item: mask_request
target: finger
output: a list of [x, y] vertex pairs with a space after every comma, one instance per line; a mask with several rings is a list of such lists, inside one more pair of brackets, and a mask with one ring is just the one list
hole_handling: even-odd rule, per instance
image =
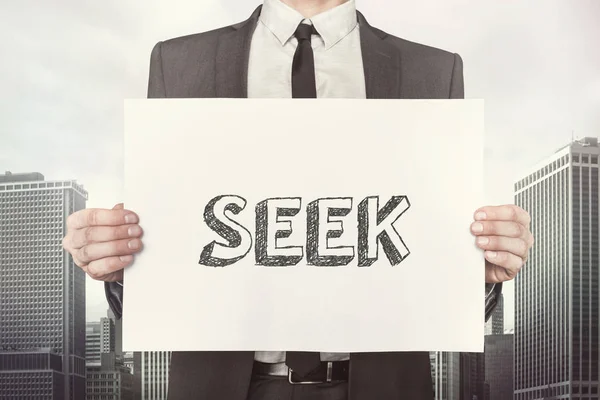
[[131, 254], [126, 256], [114, 257], [108, 257], [90, 262], [86, 267], [86, 272], [92, 279], [105, 281], [109, 278], [111, 278], [124, 268], [132, 263], [134, 258]]
[[[123, 279], [123, 270], [120, 270], [113, 273], [109, 274], [105, 276], [100, 279], [96, 279], [102, 281], [109, 282], [122, 281]], [[88, 267], [82, 267], [82, 268], [86, 274], [88, 273], [87, 268]]]
[[94, 261], [108, 257], [129, 255], [140, 251], [142, 247], [142, 242], [138, 237], [133, 239], [126, 239], [108, 242], [95, 243], [87, 245], [76, 251], [76, 257], [81, 261], [88, 264]]
[[80, 260], [75, 256], [77, 255], [72, 255], [73, 262], [79, 267], [85, 270], [85, 268], [87, 265], [87, 263], [85, 263]]
[[487, 261], [486, 260], [486, 264], [485, 277], [486, 283], [497, 283], [504, 282], [512, 280], [515, 276], [511, 275], [507, 270], [501, 267], [494, 265]]
[[513, 221], [525, 226], [529, 226], [531, 219], [529, 214], [524, 210], [522, 208], [515, 205], [504, 205], [500, 206], [488, 206], [478, 209], [475, 213], [475, 220], [480, 221], [488, 220], [489, 221], [493, 220], [502, 221]]
[[505, 236], [515, 238], [527, 238], [530, 232], [522, 225], [516, 222], [502, 221], [479, 221], [473, 223], [471, 226], [471, 232], [477, 236]]
[[527, 238], [528, 240], [527, 242], [529, 246], [529, 248], [533, 247], [535, 240], [535, 239], [532, 233], [530, 231], [529, 234]]
[[499, 252], [493, 251], [485, 251], [484, 254], [486, 260], [492, 264], [499, 267], [505, 269], [507, 274], [511, 279], [515, 277], [520, 270], [524, 264], [524, 260], [522, 258], [511, 253], [500, 251]]
[[479, 236], [476, 241], [478, 247], [484, 250], [509, 252], [524, 259], [526, 258], [529, 251], [529, 247], [525, 239], [519, 238], [514, 238], [502, 236]]
[[116, 204], [113, 208], [113, 210], [122, 210], [124, 209], [124, 205], [123, 203], [120, 203]]
[[91, 227], [75, 230], [71, 236], [69, 243], [70, 248], [79, 249], [85, 246], [93, 243], [106, 242], [130, 238], [140, 238], [143, 232], [140, 226], [135, 224], [130, 225], [123, 225], [114, 227], [110, 226], [101, 226]]
[[69, 229], [81, 229], [90, 226], [114, 226], [126, 224], [132, 224], [136, 223], [140, 220], [137, 215], [131, 211], [127, 210], [111, 210], [90, 208], [82, 210], [70, 215], [67, 219], [67, 225]]

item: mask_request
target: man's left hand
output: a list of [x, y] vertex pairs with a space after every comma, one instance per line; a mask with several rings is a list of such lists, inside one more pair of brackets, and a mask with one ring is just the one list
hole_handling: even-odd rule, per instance
[[529, 228], [531, 219], [528, 213], [520, 207], [513, 205], [506, 205], [502, 206], [488, 206], [480, 208], [475, 214], [475, 221], [471, 226], [471, 231], [476, 237], [476, 243], [478, 247], [484, 250], [486, 272], [485, 277], [486, 283], [498, 283], [511, 280], [517, 275], [527, 260], [529, 251], [533, 244], [534, 238]]

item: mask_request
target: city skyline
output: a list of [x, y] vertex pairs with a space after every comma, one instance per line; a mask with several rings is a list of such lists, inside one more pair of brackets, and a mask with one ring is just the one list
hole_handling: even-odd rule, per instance
[[[533, 230], [538, 236], [538, 246], [530, 256], [531, 270], [517, 278], [518, 298], [515, 365], [523, 366], [515, 370], [517, 400], [526, 400], [549, 396], [557, 398], [573, 398], [571, 394], [598, 395], [598, 365], [600, 361], [598, 322], [600, 314], [597, 264], [600, 259], [599, 234], [600, 149], [597, 138], [588, 137], [569, 143], [530, 169], [515, 185], [516, 202], [531, 213]], [[24, 215], [32, 221], [52, 221], [43, 217], [66, 204], [76, 209], [82, 205], [87, 192], [73, 181], [46, 181], [41, 173], [26, 174], [0, 174], [0, 199], [3, 204], [3, 213], [21, 221]], [[467, 393], [484, 393], [488, 386], [497, 388], [504, 378], [483, 383], [481, 361], [469, 353], [431, 353], [436, 400], [457, 399]], [[106, 306], [106, 316], [95, 322], [88, 322], [86, 336], [86, 361], [92, 372], [109, 371], [118, 383], [124, 379], [131, 385], [121, 358], [120, 339], [114, 315]], [[142, 394], [163, 398], [167, 393], [168, 362], [170, 353], [135, 353], [134, 361], [139, 367], [136, 378]], [[488, 353], [485, 360], [505, 377], [507, 360], [505, 339], [500, 338], [490, 341], [499, 357], [495, 362]], [[486, 335], [507, 337], [504, 333], [503, 302], [502, 298], [486, 325]], [[8, 236], [5, 228], [3, 245], [5, 258], [12, 259], [11, 249], [24, 241], [14, 239], [17, 235]], [[62, 203], [56, 195], [62, 191], [76, 190], [83, 199], [77, 200], [69, 196]], [[39, 231], [56, 242], [61, 238], [56, 229], [49, 226]], [[541, 323], [525, 312], [528, 306], [542, 310]], [[569, 293], [569, 279], [573, 288], [581, 293], [583, 303]], [[576, 379], [564, 379], [574, 373], [590, 383], [578, 385]], [[548, 330], [548, 321], [558, 321], [550, 327], [551, 336], [543, 336], [544, 329]], [[524, 333], [536, 344], [533, 349], [522, 346], [528, 340]], [[56, 214], [61, 221], [70, 213], [69, 209]], [[574, 353], [570, 353], [569, 342], [577, 337]], [[528, 391], [523, 382], [535, 385], [533, 391]], [[544, 374], [531, 373], [532, 369], [546, 370]], [[579, 235], [579, 229], [589, 233], [589, 237]], [[538, 294], [548, 292], [547, 302]], [[565, 362], [581, 366], [565, 368]], [[60, 242], [48, 250], [61, 249]], [[90, 357], [88, 348], [99, 353]], [[547, 386], [546, 390], [539, 389], [542, 382]], [[108, 359], [100, 354], [113, 353]], [[27, 229], [27, 222], [18, 228]], [[578, 308], [571, 308], [571, 301]], [[558, 343], [556, 350], [551, 343]], [[10, 230], [10, 223], [4, 226]]]
[[[6, 17], [2, 26], [12, 39], [0, 43], [0, 48], [6, 56], [0, 64], [0, 73], [7, 77], [0, 105], [4, 112], [0, 124], [0, 172], [41, 172], [50, 182], [70, 182], [81, 191], [89, 191], [88, 208], [109, 208], [123, 201], [123, 98], [145, 98], [151, 49], [159, 40], [213, 29], [246, 19], [260, 1], [228, 0], [181, 0], [176, 3], [108, 0], [104, 2], [70, 2], [62, 6], [40, 2], [33, 13], [29, 2], [9, 2], [2, 7]], [[466, 98], [484, 98], [486, 124], [484, 185], [487, 204], [514, 203], [514, 185], [533, 172], [559, 149], [571, 144], [571, 138], [600, 137], [600, 52], [596, 50], [600, 29], [600, 2], [595, 0], [526, 2], [459, 0], [454, 2], [357, 0], [357, 6], [370, 23], [400, 37], [460, 54], [464, 61]], [[67, 382], [61, 358], [47, 349], [27, 354], [22, 361], [0, 349], [0, 389], [4, 384], [2, 372], [17, 365], [48, 371], [47, 376]], [[553, 369], [566, 352], [568, 335], [552, 337], [562, 341], [564, 349], [537, 331], [540, 349], [524, 350], [524, 339], [533, 337], [515, 331], [514, 337], [498, 339], [494, 353], [504, 358], [507, 342], [514, 339], [518, 343], [522, 363], [529, 356], [541, 365], [542, 346], [548, 349]], [[105, 317], [108, 306], [102, 282], [92, 280], [75, 267], [74, 273], [85, 280], [85, 321], [78, 326]], [[504, 283], [503, 315], [504, 333], [515, 330], [515, 281]], [[551, 382], [528, 374], [520, 376], [523, 400], [530, 391], [550, 392], [524, 386], [527, 379]], [[553, 326], [548, 320], [541, 326], [555, 329], [558, 319], [565, 316], [559, 304], [552, 304]], [[451, 374], [460, 374], [460, 359], [453, 355], [444, 359], [440, 355], [440, 363], [450, 363]], [[537, 253], [525, 267], [522, 274], [534, 273], [543, 253]], [[460, 394], [460, 388], [439, 380], [438, 386], [447, 393]], [[115, 357], [104, 356], [104, 368], [119, 370]], [[494, 368], [504, 371], [507, 361], [497, 358]], [[543, 376], [562, 377], [551, 368]], [[546, 242], [547, 238], [535, 242], [534, 252]], [[520, 319], [537, 317], [531, 309]], [[585, 334], [578, 333], [583, 354]], [[543, 268], [546, 280], [550, 270], [546, 264]], [[156, 390], [167, 390], [162, 380]], [[81, 370], [81, 355], [75, 357]], [[581, 316], [587, 312], [580, 303]]]

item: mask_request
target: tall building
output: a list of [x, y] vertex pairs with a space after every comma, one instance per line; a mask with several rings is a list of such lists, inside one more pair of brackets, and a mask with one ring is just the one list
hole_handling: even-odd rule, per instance
[[586, 138], [571, 143], [554, 154], [517, 182], [515, 186], [515, 203], [528, 211], [532, 218], [531, 229], [536, 239], [527, 264], [516, 278], [515, 305], [516, 309], [514, 343], [515, 354], [514, 369], [515, 400], [551, 398], [598, 399], [599, 369], [599, 296], [599, 272], [600, 254], [599, 231], [599, 154], [598, 139]]
[[113, 334], [112, 332], [113, 343], [114, 343], [112, 348], [115, 353], [117, 357], [123, 357], [122, 344], [122, 319], [117, 319], [113, 311], [109, 308], [107, 312], [107, 316], [110, 321], [113, 327]]
[[93, 365], [100, 365], [101, 359], [101, 327], [99, 322], [87, 322], [86, 325], [86, 357], [85, 355], [86, 362], [86, 366]]
[[461, 359], [461, 354], [453, 352], [430, 352], [430, 357], [432, 373], [433, 389], [435, 396], [435, 400], [461, 400], [461, 381], [460, 377]]
[[119, 336], [114, 319], [110, 318], [112, 314], [109, 309], [108, 315], [110, 316], [101, 318], [99, 322], [90, 322], [86, 323], [86, 365], [100, 365], [101, 359], [101, 354], [112, 352], [119, 358], [122, 354], [120, 347], [121, 342], [117, 340]]
[[496, 308], [493, 311], [489, 319], [485, 324], [485, 335], [498, 335], [503, 334], [504, 328], [504, 319], [503, 296], [502, 292], [499, 296]]
[[87, 372], [86, 400], [133, 400], [133, 376], [129, 368], [124, 365], [120, 357], [117, 356], [115, 352], [105, 352], [101, 354], [101, 364], [87, 365]]
[[488, 400], [513, 400], [513, 334], [496, 334], [494, 335], [489, 335], [485, 337], [485, 380], [489, 387], [489, 391]]
[[[62, 247], [62, 240], [66, 233], [65, 220], [71, 213], [85, 208], [88, 193], [74, 181], [45, 181], [41, 173], [13, 174], [8, 172], [0, 177], [0, 344], [0, 398], [30, 398], [32, 389], [41, 380], [45, 382], [43, 387], [39, 384], [35, 394], [39, 398], [53, 398], [79, 400], [85, 398], [85, 273], [73, 263], [72, 259]], [[60, 396], [50, 397], [60, 392]]]
[[115, 352], [116, 342], [116, 337], [115, 326], [114, 321], [107, 317], [103, 317], [100, 321], [100, 329], [101, 335], [100, 339], [101, 343], [101, 353]]
[[125, 366], [129, 368], [133, 375], [134, 372], [135, 374], [134, 365], [134, 353], [132, 352], [124, 352], [122, 358], [123, 356], [123, 362]]
[[484, 353], [460, 353], [460, 400], [484, 400], [485, 392], [485, 360]]
[[0, 350], [0, 399], [48, 399], [57, 400], [65, 398], [65, 377], [62, 366], [62, 357], [48, 349], [42, 349], [35, 351], [4, 351]]
[[134, 352], [134, 390], [136, 393], [136, 400], [143, 400], [147, 399], [158, 400], [166, 400], [168, 392], [168, 378], [171, 354], [170, 352]]
[[133, 400], [134, 396], [133, 386], [134, 377], [130, 368], [125, 364], [121, 347], [120, 334], [118, 330], [119, 325], [115, 324], [114, 314], [109, 310], [106, 317], [101, 318], [99, 322], [88, 322], [86, 329], [86, 369], [87, 373], [86, 390], [86, 400]]

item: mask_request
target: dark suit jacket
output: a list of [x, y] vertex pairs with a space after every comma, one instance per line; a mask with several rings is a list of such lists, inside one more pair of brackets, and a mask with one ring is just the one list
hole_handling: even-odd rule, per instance
[[[260, 6], [248, 20], [241, 23], [204, 33], [182, 37], [158, 43], [152, 50], [148, 92], [149, 98], [247, 98], [247, 74], [250, 42], [260, 14]], [[462, 61], [458, 55], [398, 38], [370, 26], [362, 15], [358, 12], [367, 97], [373, 99], [458, 99], [464, 97]], [[169, 388], [169, 400], [189, 399], [245, 400], [250, 380], [253, 361], [253, 352], [176, 352], [172, 354]], [[429, 355], [425, 352], [402, 353], [351, 353], [349, 388], [350, 400], [396, 399], [409, 400], [427, 400], [433, 397]], [[114, 284], [106, 284], [107, 298], [116, 315], [121, 316], [123, 288]], [[502, 288], [500, 284], [486, 298], [486, 320], [495, 305], [495, 298]]]

